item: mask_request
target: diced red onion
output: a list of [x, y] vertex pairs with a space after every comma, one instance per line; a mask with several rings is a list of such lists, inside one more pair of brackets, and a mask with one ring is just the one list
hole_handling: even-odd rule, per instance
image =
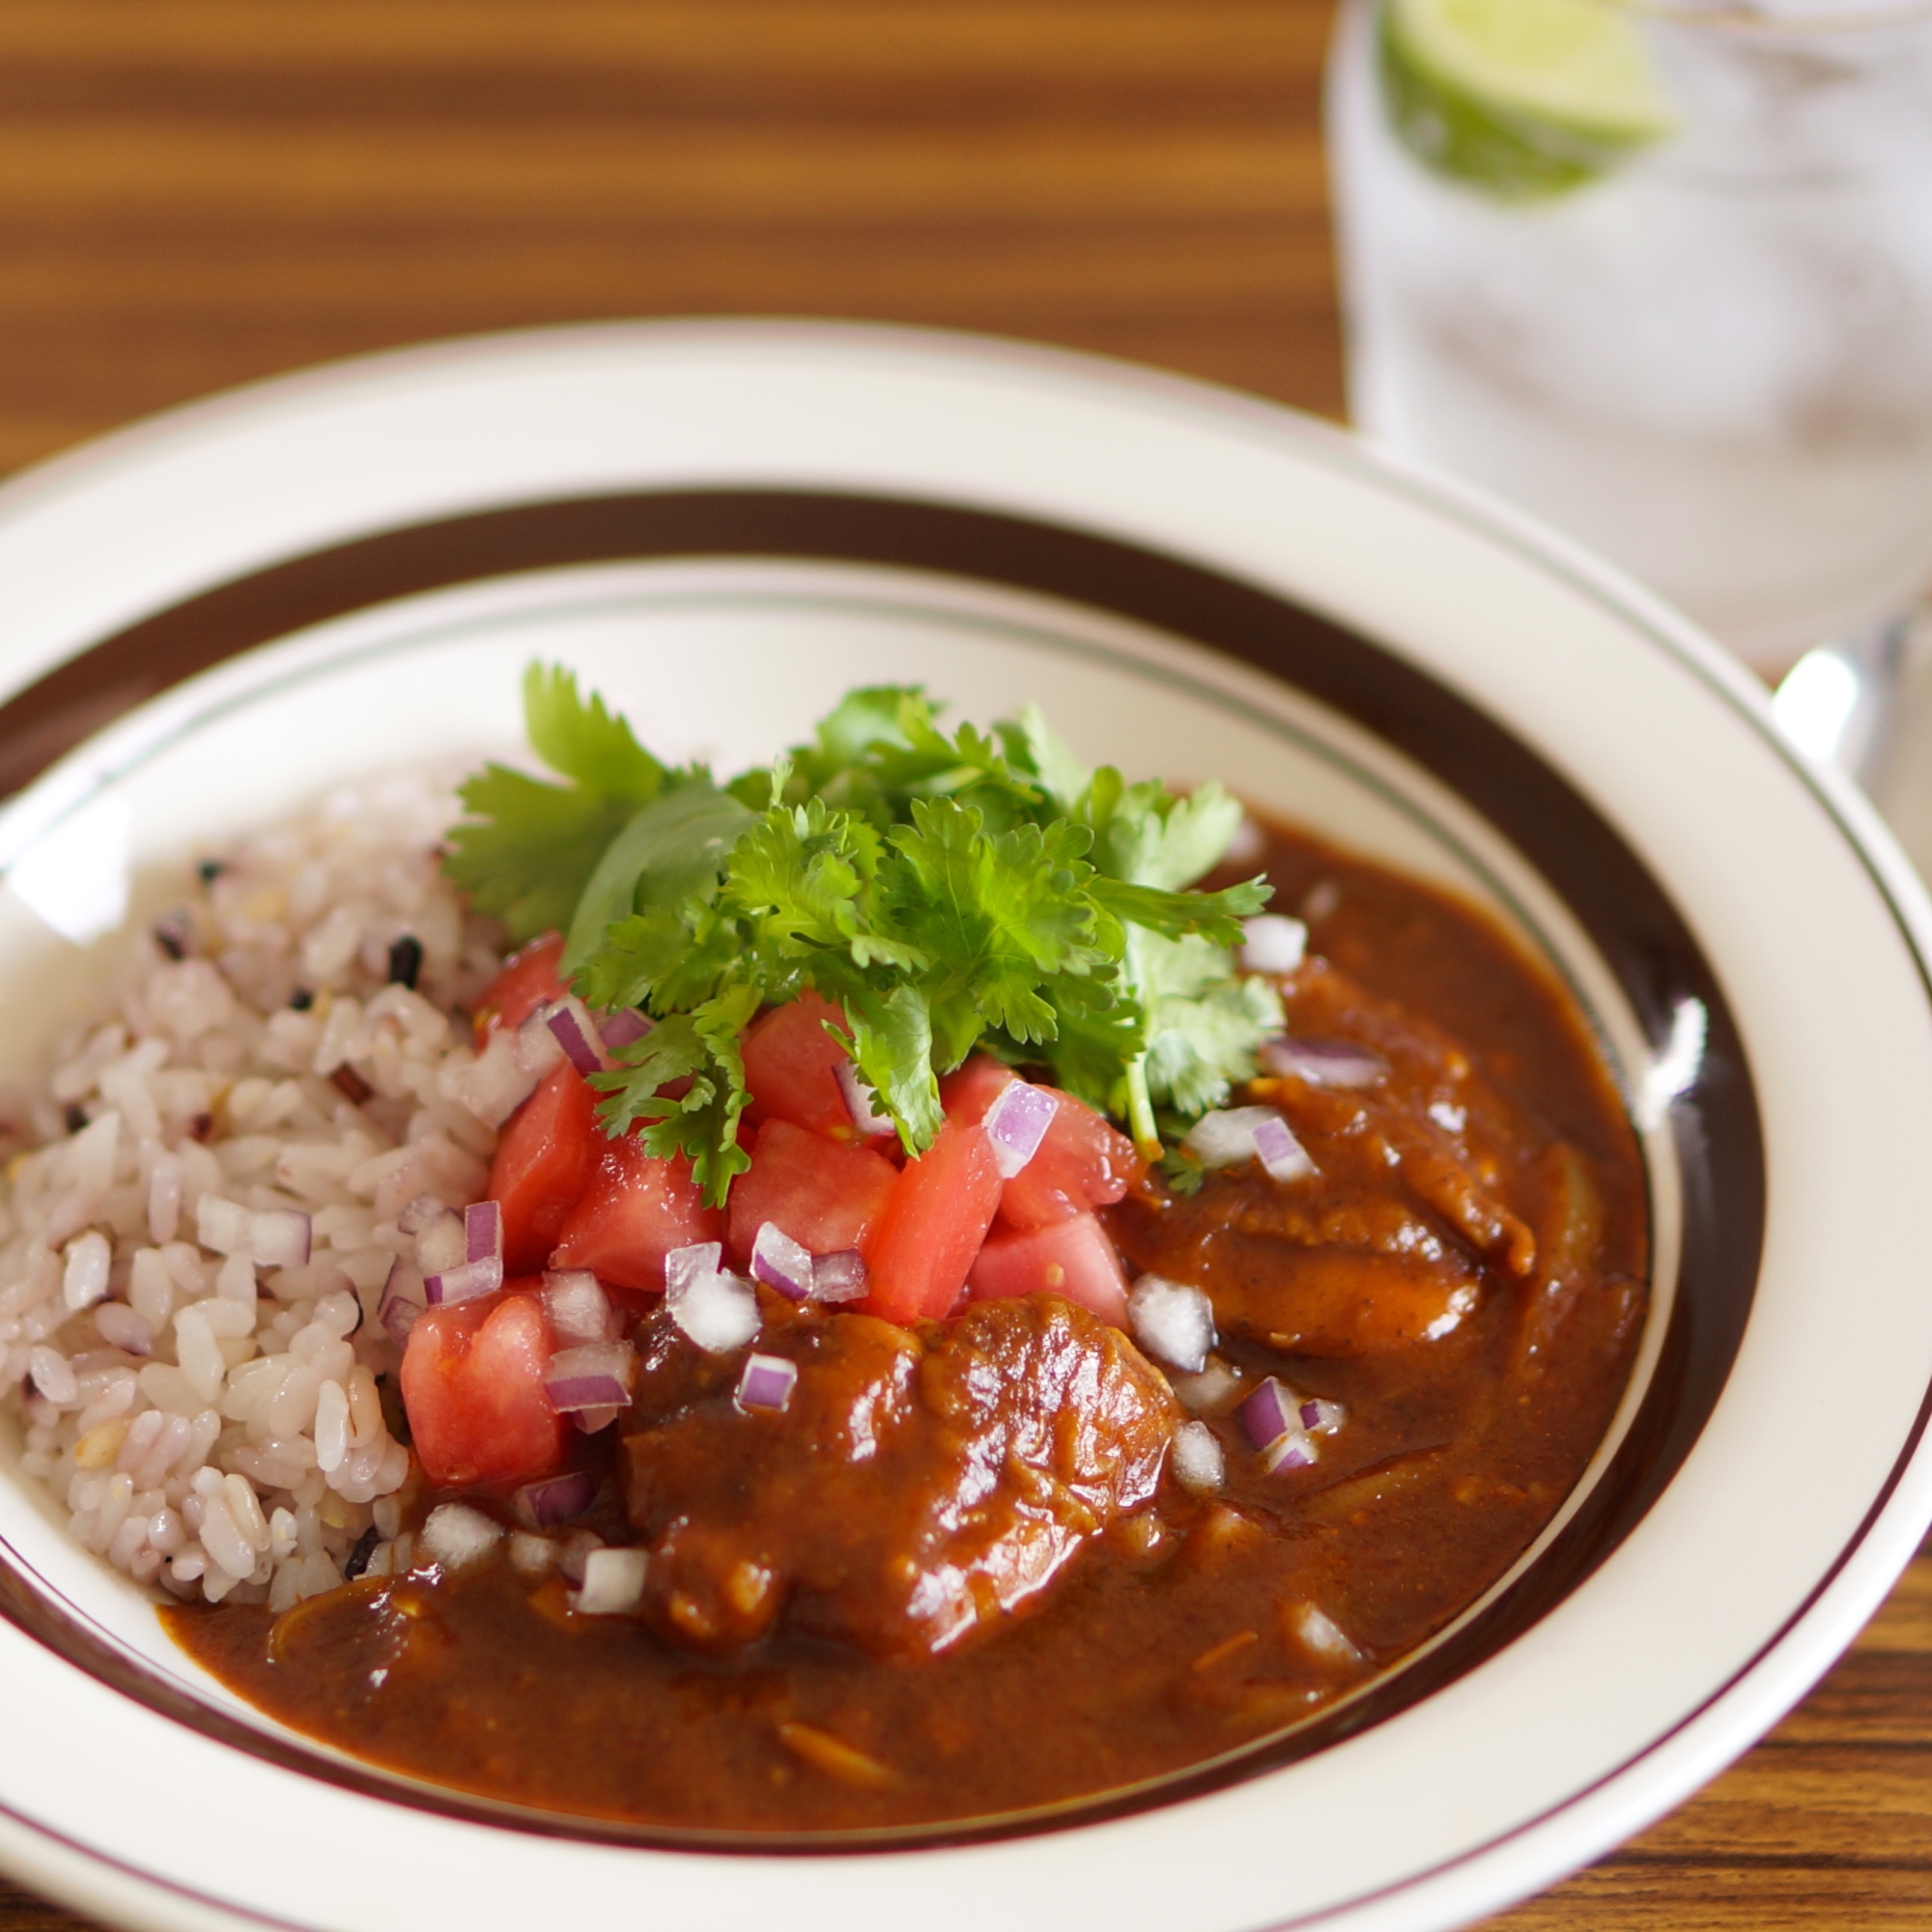
[[[497, 1129], [529, 1095], [546, 1068], [523, 1064], [524, 1029], [511, 1036], [498, 1029], [491, 1032], [481, 1054], [466, 1067], [453, 1067], [447, 1092], [484, 1124]], [[540, 1029], [544, 1051], [553, 1063], [561, 1056], [549, 1031]]]
[[[666, 1307], [677, 1327], [697, 1346], [710, 1353], [724, 1353], [747, 1343], [757, 1333], [761, 1321], [753, 1289], [740, 1278], [714, 1268], [701, 1272], [681, 1270], [673, 1280], [668, 1260]], [[703, 1244], [716, 1254], [718, 1244]]]
[[569, 1419], [582, 1434], [593, 1435], [608, 1427], [625, 1413], [629, 1404], [598, 1405], [592, 1407], [571, 1411]]
[[1342, 894], [1340, 885], [1334, 879], [1321, 879], [1305, 895], [1297, 909], [1298, 916], [1309, 925], [1322, 923], [1333, 915], [1341, 903]]
[[862, 1298], [868, 1292], [868, 1270], [860, 1250], [848, 1249], [815, 1257], [813, 1264], [814, 1283], [812, 1299], [827, 1303], [838, 1303]]
[[1259, 1051], [1263, 1066], [1270, 1072], [1301, 1078], [1312, 1085], [1339, 1089], [1366, 1088], [1379, 1083], [1386, 1075], [1386, 1063], [1368, 1049], [1347, 1041], [1302, 1040], [1283, 1037], [1265, 1042]]
[[519, 1519], [531, 1527], [541, 1529], [560, 1525], [582, 1514], [594, 1499], [597, 1486], [595, 1477], [589, 1471], [574, 1471], [522, 1487], [511, 1496], [512, 1506]]
[[1315, 1464], [1319, 1458], [1319, 1452], [1315, 1443], [1304, 1432], [1297, 1428], [1288, 1432], [1262, 1453], [1263, 1467], [1269, 1473], [1286, 1472]]
[[503, 1251], [503, 1241], [500, 1208], [495, 1200], [487, 1200], [468, 1206], [464, 1211], [466, 1261], [472, 1264], [494, 1259], [500, 1263]]
[[236, 1254], [247, 1238], [247, 1208], [238, 1202], [223, 1201], [219, 1194], [203, 1194], [195, 1211], [195, 1235], [204, 1248], [213, 1248], [216, 1254]]
[[641, 1009], [634, 1007], [617, 1009], [605, 1020], [600, 1030], [602, 1042], [606, 1049], [614, 1053], [641, 1038], [653, 1030], [654, 1023]]
[[599, 1407], [627, 1406], [636, 1383], [639, 1363], [635, 1348], [630, 1343], [596, 1343], [574, 1347], [554, 1353], [544, 1371], [544, 1386], [553, 1407], [557, 1413], [568, 1413]]
[[1243, 943], [1237, 953], [1238, 964], [1248, 972], [1266, 975], [1284, 975], [1294, 971], [1303, 963], [1308, 930], [1300, 921], [1275, 914], [1263, 914], [1243, 921]]
[[518, 1027], [511, 1048], [511, 1061], [522, 1079], [527, 1082], [526, 1094], [563, 1058], [563, 1051], [556, 1035], [548, 1024], [549, 1007], [540, 1007], [533, 1009]]
[[546, 1273], [541, 1297], [554, 1336], [567, 1344], [584, 1344], [616, 1341], [619, 1333], [619, 1317], [598, 1278], [587, 1269]]
[[582, 1587], [569, 1598], [570, 1607], [582, 1614], [617, 1615], [633, 1612], [640, 1602], [647, 1572], [647, 1552], [636, 1548], [601, 1548], [590, 1550], [584, 1558]]
[[385, 1331], [398, 1348], [407, 1348], [410, 1336], [414, 1326], [426, 1311], [425, 1306], [399, 1296], [384, 1302], [382, 1314], [382, 1321]]
[[211, 1193], [202, 1194], [197, 1210], [197, 1238], [201, 1245], [224, 1256], [239, 1255], [263, 1267], [289, 1267], [305, 1265], [311, 1253], [311, 1221], [308, 1213], [293, 1209], [251, 1210]]
[[616, 1408], [624, 1403], [623, 1385], [612, 1377], [602, 1375], [568, 1377], [554, 1377], [546, 1379], [544, 1386], [553, 1409], [559, 1414], [569, 1414], [591, 1409]]
[[250, 1214], [249, 1248], [251, 1259], [259, 1265], [272, 1267], [294, 1267], [308, 1264], [312, 1250], [312, 1222], [309, 1213], [293, 1209], [258, 1210]]
[[1255, 1106], [1207, 1112], [1196, 1122], [1183, 1138], [1183, 1146], [1209, 1169], [1232, 1166], [1256, 1156], [1255, 1131], [1264, 1122], [1280, 1120], [1280, 1116], [1273, 1108]]
[[1241, 1386], [1241, 1378], [1228, 1363], [1211, 1357], [1201, 1373], [1183, 1378], [1175, 1383], [1175, 1392], [1185, 1406], [1199, 1414], [1219, 1413]]
[[396, 1225], [400, 1233], [412, 1236], [420, 1234], [442, 1215], [449, 1211], [445, 1204], [433, 1193], [419, 1193], [397, 1214]]
[[609, 1064], [598, 1030], [583, 1003], [575, 997], [568, 995], [543, 1009], [544, 1019], [564, 1054], [579, 1073], [586, 1077], [606, 1069]]
[[1209, 1111], [1199, 1119], [1183, 1137], [1182, 1146], [1210, 1169], [1238, 1164], [1254, 1155], [1253, 1128], [1261, 1119], [1271, 1116], [1274, 1110], [1258, 1107]]
[[721, 1266], [723, 1250], [720, 1242], [706, 1242], [688, 1245], [669, 1252], [666, 1260], [666, 1290], [668, 1294], [675, 1293], [699, 1276], [716, 1273]]
[[1346, 1420], [1346, 1411], [1342, 1405], [1326, 1399], [1311, 1398], [1300, 1403], [1298, 1413], [1301, 1428], [1312, 1435], [1334, 1434]]
[[503, 1282], [503, 1264], [499, 1258], [489, 1258], [424, 1275], [423, 1282], [428, 1304], [435, 1306], [454, 1305], [498, 1292]]
[[834, 1065], [834, 1072], [854, 1126], [861, 1134], [868, 1137], [893, 1131], [893, 1123], [890, 1118], [877, 1112], [875, 1092], [862, 1077], [856, 1065], [850, 1060], [840, 1060]]
[[1284, 1616], [1283, 1623], [1323, 1662], [1344, 1665], [1359, 1664], [1363, 1661], [1361, 1651], [1331, 1619], [1315, 1605], [1304, 1602], [1299, 1607]]
[[560, 1540], [555, 1559], [558, 1570], [572, 1582], [581, 1585], [584, 1577], [586, 1561], [590, 1553], [605, 1546], [603, 1538], [589, 1528], [581, 1525], [568, 1531]]
[[811, 1254], [771, 1221], [761, 1223], [753, 1241], [750, 1262], [752, 1277], [796, 1302], [811, 1298], [814, 1286], [814, 1265]]
[[1253, 1135], [1256, 1153], [1267, 1174], [1277, 1181], [1292, 1181], [1305, 1178], [1314, 1172], [1314, 1163], [1287, 1124], [1278, 1115], [1255, 1123]]
[[446, 1570], [458, 1570], [483, 1557], [507, 1534], [502, 1524], [467, 1503], [443, 1503], [431, 1512], [417, 1539], [417, 1549]]
[[1171, 1441], [1170, 1465], [1176, 1478], [1185, 1490], [1198, 1493], [1208, 1492], [1220, 1489], [1225, 1476], [1225, 1458], [1219, 1439], [1206, 1423], [1196, 1420], [1182, 1423], [1175, 1432]]
[[1244, 814], [1237, 823], [1218, 862], [1226, 866], [1247, 867], [1260, 860], [1266, 851], [1266, 836], [1252, 817]]
[[425, 1300], [416, 1298], [423, 1291], [419, 1272], [402, 1258], [398, 1256], [392, 1264], [379, 1305], [378, 1321], [398, 1347], [406, 1345], [411, 1331], [425, 1310]]
[[1149, 1272], [1135, 1281], [1128, 1294], [1128, 1318], [1134, 1335], [1144, 1350], [1174, 1367], [1195, 1375], [1203, 1371], [1216, 1338], [1211, 1303], [1203, 1291]]
[[425, 1221], [415, 1236], [414, 1256], [416, 1264], [425, 1274], [438, 1273], [463, 1265], [469, 1259], [467, 1231], [464, 1216], [446, 1208]]
[[1055, 1116], [1057, 1103], [1051, 1092], [1015, 1079], [1004, 1087], [986, 1112], [982, 1123], [991, 1143], [996, 1166], [1003, 1179], [1011, 1179], [1033, 1159]]
[[747, 1358], [736, 1392], [736, 1400], [741, 1408], [781, 1412], [787, 1407], [798, 1377], [797, 1364], [784, 1357], [754, 1353]]
[[1263, 1381], [1236, 1411], [1252, 1445], [1258, 1450], [1264, 1451], [1283, 1436], [1298, 1428], [1298, 1397], [1276, 1378], [1271, 1376]]

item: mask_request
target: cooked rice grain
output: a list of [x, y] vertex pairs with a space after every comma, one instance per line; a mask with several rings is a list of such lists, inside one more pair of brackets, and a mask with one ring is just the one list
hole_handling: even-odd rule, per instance
[[[136, 1579], [188, 1597], [285, 1605], [336, 1585], [364, 1532], [376, 1532], [368, 1569], [389, 1573], [415, 1465], [385, 1424], [381, 1382], [395, 1376], [399, 1352], [375, 1318], [394, 1260], [414, 1253], [396, 1217], [423, 1194], [458, 1208], [481, 1196], [498, 1125], [533, 1082], [502, 1050], [478, 1062], [463, 1012], [499, 967], [499, 932], [467, 914], [435, 863], [455, 801], [421, 779], [398, 778], [348, 791], [205, 865], [180, 905], [138, 941], [114, 989], [58, 1042], [44, 1085], [0, 1094], [14, 1153], [0, 1190], [0, 1397], [25, 1427], [23, 1468], [66, 1507], [74, 1539]], [[413, 988], [388, 980], [394, 961], [415, 965]]]

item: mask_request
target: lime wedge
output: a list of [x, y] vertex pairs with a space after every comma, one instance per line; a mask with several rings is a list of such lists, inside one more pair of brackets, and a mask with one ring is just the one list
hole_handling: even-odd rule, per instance
[[1634, 21], [1617, 0], [1380, 0], [1378, 41], [1379, 75], [1385, 109], [1402, 143], [1431, 169], [1502, 199], [1528, 200], [1562, 193], [1593, 181], [1672, 130], [1672, 116]]

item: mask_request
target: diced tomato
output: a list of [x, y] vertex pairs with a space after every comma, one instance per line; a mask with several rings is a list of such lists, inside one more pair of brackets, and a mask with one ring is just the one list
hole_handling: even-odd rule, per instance
[[1017, 1077], [1013, 1069], [988, 1055], [977, 1053], [940, 1082], [941, 1104], [949, 1118], [979, 1125], [997, 1095]]
[[762, 1119], [781, 1119], [837, 1141], [850, 1142], [860, 1138], [834, 1069], [847, 1059], [845, 1048], [825, 1030], [825, 1021], [845, 1025], [841, 1008], [808, 988], [798, 998], [764, 1014], [746, 1034], [742, 1045], [747, 1083], [754, 1106]]
[[[1031, 1161], [1005, 1184], [999, 1217], [1006, 1229], [1023, 1231], [1049, 1226], [1121, 1200], [1141, 1170], [1142, 1162], [1132, 1144], [1084, 1102], [1059, 1090], [1043, 1088], [1056, 1098], [1056, 1114]], [[1018, 1076], [989, 1056], [977, 1055], [941, 1082], [942, 1102], [950, 1119], [979, 1123], [1005, 1087]]]
[[862, 1246], [871, 1279], [866, 1306], [873, 1312], [898, 1321], [946, 1316], [956, 1299], [1000, 1202], [1001, 1181], [990, 1143], [981, 1127], [948, 1120], [930, 1149], [900, 1171], [879, 1222]]
[[531, 942], [507, 960], [498, 975], [478, 1000], [473, 1018], [476, 1042], [480, 1048], [490, 1032], [499, 1027], [515, 1029], [538, 1007], [562, 997], [567, 990], [557, 972], [565, 941], [559, 933], [549, 933]]
[[735, 1261], [746, 1262], [759, 1227], [769, 1220], [812, 1254], [827, 1254], [859, 1246], [876, 1225], [900, 1175], [891, 1162], [866, 1147], [838, 1143], [776, 1118], [762, 1125], [753, 1146], [751, 1169], [734, 1179], [728, 1203], [729, 1247]]
[[491, 1169], [488, 1196], [499, 1204], [503, 1228], [505, 1267], [513, 1274], [541, 1270], [572, 1209], [591, 1179], [596, 1151], [603, 1138], [594, 1116], [595, 1095], [580, 1074], [567, 1064], [554, 1069], [505, 1125]]
[[665, 1285], [665, 1258], [677, 1248], [724, 1238], [724, 1213], [704, 1205], [686, 1157], [655, 1158], [646, 1153], [640, 1140], [634, 1134], [601, 1142], [595, 1171], [564, 1224], [552, 1255], [556, 1268], [589, 1269], [609, 1286], [634, 1290], [661, 1290]]
[[1032, 1159], [1004, 1185], [999, 1217], [1008, 1228], [1024, 1231], [1049, 1226], [1121, 1200], [1143, 1167], [1133, 1144], [1083, 1102], [1060, 1091], [1047, 1089], [1056, 1098], [1056, 1113]]
[[998, 1299], [1052, 1292], [1079, 1303], [1114, 1325], [1125, 1326], [1127, 1281], [1115, 1246], [1094, 1216], [1088, 1213], [1027, 1232], [990, 1234], [972, 1266], [968, 1290], [974, 1300]]
[[412, 1327], [401, 1370], [401, 1386], [415, 1450], [431, 1484], [444, 1488], [509, 1487], [551, 1475], [563, 1465], [569, 1445], [566, 1421], [552, 1408], [542, 1379], [555, 1347], [540, 1300], [535, 1294], [512, 1293], [498, 1298], [427, 1310]]

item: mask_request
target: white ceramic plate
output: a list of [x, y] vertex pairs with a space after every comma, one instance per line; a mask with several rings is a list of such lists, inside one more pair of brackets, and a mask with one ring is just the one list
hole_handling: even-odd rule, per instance
[[1262, 803], [1485, 900], [1569, 979], [1599, 1023], [1645, 1134], [1660, 1280], [1636, 1381], [1588, 1482], [1513, 1576], [1418, 1660], [1308, 1730], [1204, 1774], [1038, 1828], [790, 1856], [639, 1841], [505, 1815], [351, 1766], [250, 1715], [170, 1649], [143, 1597], [67, 1546], [24, 1484], [0, 1481], [0, 1857], [26, 1880], [103, 1918], [150, 1926], [524, 1927], [542, 1916], [734, 1926], [1103, 1922], [1116, 1930], [1443, 1926], [1508, 1903], [1641, 1827], [1747, 1745], [1801, 1695], [1877, 1604], [1932, 1518], [1922, 1430], [1932, 1382], [1932, 1316], [1916, 1201], [1932, 1160], [1932, 1016], [1922, 952], [1932, 921], [1909, 870], [1855, 797], [1795, 764], [1744, 674], [1639, 592], [1522, 524], [1263, 405], [1076, 358], [933, 336], [806, 326], [697, 325], [563, 331], [428, 349], [266, 385], [116, 437], [0, 490], [0, 782], [16, 783], [104, 724], [0, 814], [0, 1061], [28, 1053], [27, 1014], [99, 956], [82, 942], [166, 864], [359, 770], [514, 744], [516, 670], [536, 651], [576, 663], [662, 746], [746, 758], [775, 750], [856, 678], [920, 678], [980, 718], [1037, 696], [1085, 752], [1182, 781], [1217, 774]]

